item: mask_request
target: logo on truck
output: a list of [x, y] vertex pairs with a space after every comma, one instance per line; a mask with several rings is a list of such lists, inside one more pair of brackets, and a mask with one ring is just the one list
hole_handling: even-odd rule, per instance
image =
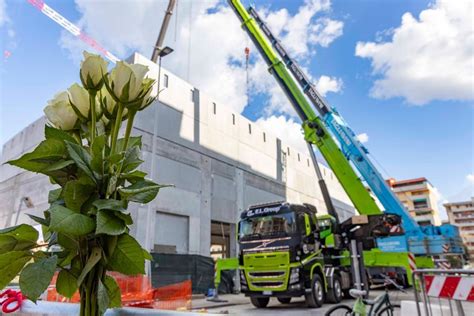
[[249, 217], [257, 215], [267, 214], [272, 213], [277, 213], [280, 209], [280, 207], [278, 206], [276, 207], [272, 207], [258, 208], [251, 210], [250, 209], [247, 213], [248, 218]]

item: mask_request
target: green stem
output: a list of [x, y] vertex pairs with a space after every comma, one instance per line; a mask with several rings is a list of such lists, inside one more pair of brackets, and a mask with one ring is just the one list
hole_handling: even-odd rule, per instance
[[128, 112], [128, 116], [126, 129], [124, 142], [124, 146], [122, 150], [126, 151], [127, 149], [129, 139], [130, 135], [133, 125], [134, 118], [136, 114], [136, 111], [131, 111], [131, 110]]
[[122, 103], [118, 102], [117, 104], [118, 108], [117, 114], [113, 127], [111, 142], [111, 154], [115, 154], [117, 140], [122, 120], [123, 112], [124, 107]]
[[95, 103], [96, 99], [96, 91], [92, 90], [89, 90], [90, 112], [91, 110], [91, 121], [90, 136], [91, 142], [92, 144], [94, 140], [96, 135], [96, 107]]

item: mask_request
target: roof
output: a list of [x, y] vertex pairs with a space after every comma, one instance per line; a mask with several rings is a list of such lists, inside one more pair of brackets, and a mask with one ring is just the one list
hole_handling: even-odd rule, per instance
[[402, 180], [398, 181], [392, 178], [386, 180], [386, 181], [390, 186], [395, 187], [407, 185], [417, 184], [421, 183], [430, 182], [424, 177], [420, 177], [418, 178]]

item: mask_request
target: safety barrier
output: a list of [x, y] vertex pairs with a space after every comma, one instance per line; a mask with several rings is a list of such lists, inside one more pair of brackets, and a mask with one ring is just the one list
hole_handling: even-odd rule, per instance
[[466, 308], [468, 315], [474, 315], [474, 270], [419, 269], [413, 272], [413, 284], [417, 285], [415, 289], [415, 298], [418, 315], [428, 316], [445, 315], [449, 312], [449, 315], [457, 315], [462, 316], [466, 315]]
[[[191, 310], [192, 286], [192, 281], [188, 280], [181, 282], [156, 288], [152, 287], [147, 277], [142, 275], [136, 276], [127, 276], [114, 272], [109, 273], [116, 281], [121, 290], [122, 307], [136, 307], [171, 310]], [[69, 299], [62, 296], [57, 292], [55, 286], [57, 278], [57, 272], [47, 290], [46, 297], [46, 301], [78, 303], [80, 299], [78, 291]]]

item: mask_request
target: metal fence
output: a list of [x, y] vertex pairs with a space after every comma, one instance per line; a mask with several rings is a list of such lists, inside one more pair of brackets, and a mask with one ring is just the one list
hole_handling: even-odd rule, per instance
[[474, 315], [474, 270], [468, 270], [454, 269], [450, 270], [438, 269], [421, 269], [414, 271], [412, 276], [415, 286], [415, 298], [417, 311], [419, 316], [442, 316], [446, 315], [457, 316]]

